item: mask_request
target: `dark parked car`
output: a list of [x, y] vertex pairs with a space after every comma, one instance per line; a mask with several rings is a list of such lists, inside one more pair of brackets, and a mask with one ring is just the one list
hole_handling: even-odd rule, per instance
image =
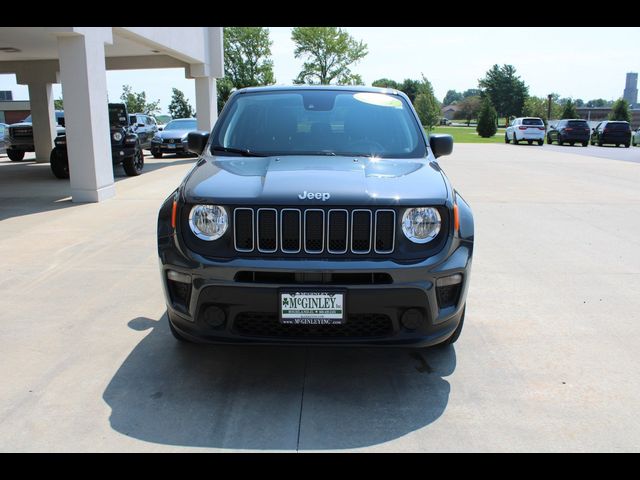
[[[21, 122], [9, 125], [8, 130], [8, 136], [6, 136], [6, 152], [11, 161], [22, 161], [26, 152], [35, 152], [33, 133], [32, 118], [30, 114], [26, 119]], [[63, 135], [65, 131], [64, 110], [55, 111], [57, 136]]]
[[551, 144], [556, 141], [560, 145], [568, 143], [572, 146], [576, 143], [580, 143], [585, 147], [587, 146], [590, 138], [590, 129], [587, 121], [579, 119], [564, 119], [550, 127], [547, 133], [547, 144]]
[[155, 118], [149, 115], [138, 113], [134, 114], [129, 114], [129, 121], [133, 132], [137, 134], [140, 144], [142, 149], [151, 150], [151, 140], [158, 131], [158, 127]]
[[5, 148], [6, 144], [5, 137], [7, 133], [7, 130], [8, 124], [2, 123], [0, 123], [0, 153], [5, 153]]
[[[142, 172], [144, 165], [144, 158], [139, 138], [130, 124], [125, 103], [108, 103], [111, 145], [113, 166], [122, 163], [127, 176], [137, 176]], [[50, 160], [51, 170], [55, 176], [62, 179], [69, 178], [69, 166], [66, 142], [66, 134], [58, 137], [54, 140], [55, 146], [51, 153]]]
[[156, 133], [151, 142], [151, 152], [155, 158], [161, 158], [164, 153], [176, 153], [185, 154], [189, 153], [188, 148], [187, 136], [191, 132], [197, 130], [197, 120], [194, 118], [189, 118], [185, 119], [178, 119], [172, 120], [165, 126], [163, 130]]
[[631, 131], [630, 124], [625, 121], [603, 121], [594, 128], [591, 135], [591, 145], [598, 145], [603, 146], [606, 144], [612, 144], [618, 146], [623, 145], [628, 148], [631, 143]]
[[451, 135], [426, 135], [411, 103], [405, 93], [366, 87], [304, 87], [254, 87], [233, 92], [212, 132], [192, 132], [188, 138], [190, 151], [201, 155], [193, 169], [160, 208], [158, 220], [158, 251], [170, 329], [177, 339], [210, 342], [422, 346], [454, 342], [462, 331], [474, 242], [474, 225], [471, 209], [447, 179], [435, 158], [452, 152], [453, 142]]

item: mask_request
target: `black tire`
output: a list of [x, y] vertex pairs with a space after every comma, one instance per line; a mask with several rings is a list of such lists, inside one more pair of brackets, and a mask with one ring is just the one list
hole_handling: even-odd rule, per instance
[[516, 135], [514, 131], [513, 138], [512, 140], [514, 145], [519, 145], [519, 140], [518, 140]]
[[595, 143], [592, 139], [590, 142], [591, 146], [595, 146]]
[[11, 161], [17, 162], [22, 161], [25, 155], [25, 152], [23, 151], [11, 149], [6, 149], [7, 156], [8, 156]]
[[630, 147], [630, 143], [628, 143], [624, 144], [625, 149], [626, 148], [629, 148]]
[[548, 134], [547, 136], [547, 144], [552, 144], [552, 141], [550, 136]]
[[441, 344], [445, 346], [454, 344], [458, 339], [459, 338], [463, 328], [464, 320], [466, 312], [466, 304], [465, 304], [461, 318], [459, 323], [456, 329], [453, 333], [446, 341]]
[[163, 157], [163, 153], [161, 152], [152, 152], [154, 158], [158, 159]]
[[172, 334], [175, 339], [181, 342], [188, 343], [195, 343], [180, 334], [173, 325], [167, 314], [167, 317], [169, 325], [170, 330]]
[[54, 148], [50, 155], [50, 166], [53, 174], [59, 179], [69, 179], [69, 168], [68, 159], [66, 155], [59, 152]]
[[510, 143], [510, 139], [509, 141], [506, 131], [505, 134], [505, 143], [508, 144]]
[[531, 140], [527, 140], [528, 145], [532, 145], [533, 143], [533, 141]]
[[141, 148], [137, 148], [134, 155], [131, 157], [126, 158], [123, 162], [124, 169], [127, 176], [137, 176], [141, 174], [144, 167], [144, 156]]
[[540, 140], [537, 142], [539, 146], [543, 146], [544, 142], [543, 140]]

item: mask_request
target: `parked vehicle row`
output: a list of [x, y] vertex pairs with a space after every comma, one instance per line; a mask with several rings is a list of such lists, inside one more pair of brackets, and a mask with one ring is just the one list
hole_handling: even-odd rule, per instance
[[534, 142], [543, 145], [546, 130], [546, 138], [547, 144], [554, 144], [563, 145], [567, 143], [572, 146], [578, 143], [585, 147], [589, 144], [603, 146], [608, 144], [627, 147], [640, 144], [640, 128], [633, 132], [628, 121], [602, 121], [591, 130], [587, 121], [582, 119], [564, 119], [546, 128], [542, 119], [534, 117], [523, 117], [514, 119], [505, 131], [505, 143], [518, 144], [522, 141], [526, 141], [530, 146]]

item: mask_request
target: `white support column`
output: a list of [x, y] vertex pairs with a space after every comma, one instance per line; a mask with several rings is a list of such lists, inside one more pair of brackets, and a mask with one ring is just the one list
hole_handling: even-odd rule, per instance
[[110, 28], [106, 36], [103, 28], [87, 28], [84, 33], [58, 37], [60, 69], [65, 111], [65, 119], [72, 199], [75, 202], [98, 202], [115, 195], [109, 128], [104, 44], [110, 35]]
[[217, 119], [217, 98], [216, 79], [208, 76], [195, 78], [196, 108], [196, 114], [198, 130], [211, 130]]
[[54, 104], [52, 92], [52, 84], [43, 82], [29, 82], [28, 87], [31, 110], [36, 160], [39, 163], [45, 163], [49, 162], [51, 152], [54, 146], [53, 142], [56, 136], [56, 122], [54, 110]]

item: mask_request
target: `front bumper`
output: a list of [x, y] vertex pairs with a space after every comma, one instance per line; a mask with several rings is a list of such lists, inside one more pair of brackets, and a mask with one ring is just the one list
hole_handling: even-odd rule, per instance
[[[161, 273], [169, 319], [174, 327], [184, 336], [199, 341], [217, 343], [401, 346], [422, 347], [444, 342], [455, 330], [463, 316], [472, 261], [473, 243], [452, 237], [441, 253], [419, 263], [401, 264], [391, 260], [365, 260], [351, 261], [337, 260], [249, 259], [237, 258], [226, 261], [213, 261], [184, 250], [174, 234], [158, 240]], [[313, 291], [339, 290], [345, 293], [346, 324], [337, 326], [284, 326], [279, 321], [279, 292], [283, 289], [301, 289]], [[301, 283], [277, 281], [292, 273], [332, 275], [336, 278], [362, 278], [371, 273], [371, 283]], [[437, 279], [462, 273], [462, 279], [457, 292], [444, 305], [442, 293], [436, 285]], [[186, 275], [191, 279], [179, 295], [176, 290], [176, 284], [168, 279], [168, 271]], [[412, 310], [410, 323], [405, 315], [408, 310]], [[384, 283], [376, 283], [375, 278], [385, 278]], [[252, 276], [244, 272], [256, 272], [261, 274]], [[212, 322], [212, 311], [217, 320]]]
[[170, 144], [164, 143], [152, 142], [151, 144], [150, 151], [153, 153], [188, 153], [188, 145], [182, 142], [178, 143]]
[[12, 139], [6, 142], [5, 148], [17, 151], [31, 152], [35, 151], [34, 143], [33, 142], [33, 138], [17, 139]]

